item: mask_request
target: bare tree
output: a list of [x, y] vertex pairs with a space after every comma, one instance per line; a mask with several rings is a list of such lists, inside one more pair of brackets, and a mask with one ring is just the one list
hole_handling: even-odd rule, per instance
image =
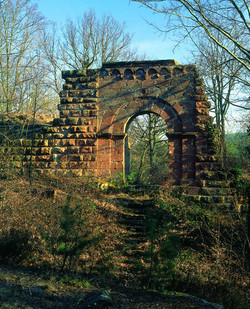
[[24, 98], [28, 95], [25, 84], [29, 81], [31, 81], [33, 77], [30, 73], [36, 62], [38, 41], [37, 39], [39, 31], [44, 27], [44, 23], [43, 19], [34, 5], [33, 7], [30, 0], [3, 0], [0, 4], [0, 87], [0, 93], [1, 97], [0, 108], [2, 112], [17, 111], [21, 109], [24, 103]]
[[[163, 14], [166, 16], [168, 22], [166, 29], [158, 28], [162, 31], [168, 32], [173, 31], [178, 32], [183, 38], [192, 36], [194, 39], [198, 31], [203, 30], [203, 35], [209, 37], [215, 44], [226, 52], [230, 56], [228, 61], [235, 61], [239, 63], [249, 72], [250, 70], [250, 56], [249, 41], [250, 27], [249, 23], [250, 11], [249, 0], [205, 0], [174, 0], [162, 1], [162, 3], [153, 3], [156, 1], [138, 0], [132, 0], [140, 3], [156, 12]], [[250, 85], [249, 79], [244, 81], [245, 84]], [[225, 42], [231, 42], [231, 44], [225, 44]]]
[[148, 114], [140, 115], [133, 120], [129, 126], [128, 133], [128, 139], [130, 146], [130, 173], [134, 173], [138, 182], [158, 182], [168, 175], [168, 140], [166, 136], [167, 130], [167, 126], [163, 119], [157, 115], [150, 113]]
[[47, 76], [47, 86], [51, 88], [54, 93], [59, 94], [62, 87], [61, 71], [63, 67], [63, 63], [61, 60], [59, 45], [60, 39], [58, 35], [57, 27], [55, 23], [50, 23], [52, 24], [47, 25], [46, 29], [43, 31], [41, 39], [42, 43], [41, 47], [44, 60], [46, 64], [46, 68], [49, 74]]
[[63, 39], [59, 46], [59, 50], [62, 61], [65, 67], [76, 69], [83, 69], [93, 67], [100, 67], [103, 62], [111, 62], [121, 60], [132, 60], [135, 56], [135, 52], [130, 47], [132, 36], [124, 31], [126, 27], [125, 23], [120, 23], [114, 19], [111, 15], [105, 15], [100, 19], [98, 19], [94, 11], [90, 10], [75, 22], [67, 20], [66, 24], [62, 29]]
[[[201, 34], [197, 35], [195, 39], [191, 38], [196, 48], [194, 53], [194, 61], [198, 66], [200, 73], [204, 80], [206, 88], [206, 91], [212, 103], [212, 110], [215, 115], [215, 121], [220, 133], [220, 142], [222, 158], [225, 158], [225, 122], [228, 111], [231, 106], [243, 108], [246, 110], [249, 109], [247, 101], [247, 90], [243, 83], [239, 83], [239, 76], [243, 77], [246, 71], [244, 66], [240, 63], [236, 61], [230, 61], [231, 56], [223, 49], [220, 48], [212, 39], [205, 37]], [[227, 47], [233, 43], [229, 41], [224, 42], [219, 31], [217, 34], [217, 39], [221, 41]], [[233, 50], [237, 48], [234, 45], [229, 47]]]

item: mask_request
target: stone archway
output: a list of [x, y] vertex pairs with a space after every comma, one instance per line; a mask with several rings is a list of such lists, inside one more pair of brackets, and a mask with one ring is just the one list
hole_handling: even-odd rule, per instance
[[[195, 146], [194, 142], [196, 119], [196, 103], [193, 97], [194, 88], [195, 72], [194, 67], [178, 66], [173, 62], [156, 61], [152, 62], [117, 63], [115, 68], [111, 65], [105, 65], [100, 74], [99, 89], [99, 115], [97, 148], [101, 151], [105, 149], [105, 153], [99, 156], [98, 175], [108, 177], [125, 171], [124, 156], [124, 145], [126, 142], [126, 123], [137, 114], [153, 112], [165, 120], [168, 126], [169, 150], [169, 178], [172, 183], [177, 184], [181, 182], [183, 175], [193, 181], [195, 177]], [[191, 156], [191, 152], [193, 156], [186, 165], [182, 164], [186, 156]], [[185, 152], [188, 147], [188, 154]], [[184, 138], [185, 135], [189, 137]]]
[[38, 142], [41, 146], [39, 151], [40, 155], [36, 157], [34, 165], [39, 172], [59, 172], [65, 174], [69, 173], [78, 176], [90, 175], [102, 179], [109, 179], [124, 171], [124, 147], [126, 136], [126, 125], [133, 116], [142, 113], [155, 113], [164, 119], [168, 125], [169, 157], [169, 181], [173, 184], [193, 185], [202, 184], [207, 170], [213, 169], [213, 158], [209, 149], [209, 135], [207, 131], [207, 124], [212, 122], [209, 116], [209, 106], [204, 90], [203, 81], [199, 78], [195, 65], [179, 65], [173, 60], [161, 60], [155, 61], [123, 62], [104, 64], [101, 69], [82, 71], [63, 71], [63, 77], [65, 81], [61, 95], [61, 102], [58, 108], [60, 112], [60, 118], [54, 119], [53, 127], [48, 129], [43, 136], [43, 141]]
[[133, 175], [133, 179], [139, 184], [154, 183], [160, 184], [167, 179], [169, 171], [168, 160], [169, 156], [168, 149], [168, 141], [167, 136], [169, 123], [158, 114], [151, 111], [146, 111], [133, 115], [127, 122], [125, 128], [126, 135], [124, 145], [124, 164], [125, 176]]

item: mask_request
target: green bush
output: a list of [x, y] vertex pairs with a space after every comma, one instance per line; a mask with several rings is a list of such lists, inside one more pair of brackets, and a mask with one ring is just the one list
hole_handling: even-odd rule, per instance
[[76, 205], [71, 206], [71, 196], [68, 196], [66, 204], [62, 206], [61, 211], [61, 216], [59, 219], [59, 224], [60, 228], [56, 235], [44, 234], [42, 236], [45, 240], [48, 248], [54, 257], [58, 258], [60, 268], [62, 270], [66, 267], [69, 269], [71, 269], [73, 262], [75, 263], [79, 261], [81, 254], [83, 254], [84, 250], [92, 244], [98, 242], [99, 237], [91, 237], [91, 233], [87, 226], [87, 219], [84, 215], [84, 207], [88, 206], [90, 205]]
[[11, 228], [10, 230], [4, 231], [0, 234], [0, 262], [8, 264], [21, 264], [25, 260], [26, 260], [30, 257], [34, 250], [34, 245], [32, 239], [32, 234], [28, 231], [15, 228]]
[[171, 283], [175, 268], [175, 259], [178, 253], [179, 239], [173, 226], [176, 221], [175, 217], [171, 213], [168, 208], [168, 204], [160, 199], [155, 199], [153, 202], [153, 206], [147, 214], [145, 222], [145, 232], [149, 245], [147, 249], [143, 254], [144, 270], [143, 270], [146, 276], [146, 281], [145, 283], [147, 287], [159, 290], [165, 290]]

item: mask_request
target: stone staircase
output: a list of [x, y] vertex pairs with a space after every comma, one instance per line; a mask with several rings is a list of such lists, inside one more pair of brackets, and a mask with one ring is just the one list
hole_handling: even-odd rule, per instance
[[123, 258], [120, 265], [129, 271], [138, 270], [137, 265], [142, 258], [146, 243], [147, 239], [145, 235], [145, 221], [147, 214], [149, 210], [152, 206], [152, 199], [144, 197], [138, 196], [140, 197], [116, 198], [114, 201], [115, 205], [119, 208], [119, 212], [118, 223], [122, 228], [124, 232], [120, 236], [119, 243], [116, 249], [120, 251]]

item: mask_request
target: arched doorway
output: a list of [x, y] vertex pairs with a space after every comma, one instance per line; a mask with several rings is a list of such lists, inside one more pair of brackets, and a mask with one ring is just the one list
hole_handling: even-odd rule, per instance
[[137, 114], [130, 118], [126, 125], [125, 153], [125, 176], [132, 175], [136, 182], [142, 184], [159, 184], [168, 177], [168, 145], [167, 130], [168, 132], [167, 124], [160, 116], [152, 112], [145, 112]]

